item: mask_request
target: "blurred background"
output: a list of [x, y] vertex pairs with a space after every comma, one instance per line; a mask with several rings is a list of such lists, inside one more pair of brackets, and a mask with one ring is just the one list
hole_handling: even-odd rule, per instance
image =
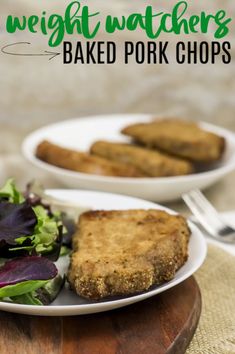
[[[39, 176], [44, 183], [49, 186], [55, 186], [56, 182], [27, 165], [21, 156], [20, 149], [21, 143], [25, 135], [36, 128], [49, 123], [75, 117], [97, 114], [110, 113], [154, 113], [158, 115], [177, 116], [191, 119], [208, 121], [235, 130], [235, 65], [233, 60], [228, 66], [220, 63], [212, 65], [180, 65], [176, 64], [164, 65], [133, 64], [126, 65], [121, 62], [111, 65], [64, 65], [60, 56], [51, 61], [46, 57], [33, 58], [13, 57], [0, 53], [0, 63], [0, 183], [10, 175], [15, 175], [20, 183], [24, 183], [33, 176]], [[18, 41], [32, 41], [34, 50], [48, 50], [47, 38], [39, 34], [31, 35], [24, 31], [11, 36], [5, 32], [5, 17], [10, 14], [14, 15], [41, 14], [44, 9], [49, 13], [63, 13], [69, 1], [63, 0], [42, 0], [38, 1], [24, 0], [1, 0], [0, 7], [1, 20], [0, 25], [0, 40], [1, 46]], [[176, 1], [139, 1], [116, 0], [108, 3], [103, 0], [89, 0], [81, 3], [89, 5], [93, 11], [99, 11], [104, 15], [111, 14], [116, 16], [136, 12], [143, 12], [146, 5], [153, 5], [157, 12], [161, 10], [171, 10]], [[235, 18], [235, 3], [231, 0], [200, 0], [198, 1], [189, 1], [189, 13], [200, 13], [202, 9], [208, 13], [215, 13], [221, 8], [225, 9], [230, 17]], [[225, 192], [230, 191], [232, 180], [235, 176], [234, 173], [218, 184], [217, 194], [209, 191], [214, 202], [219, 205], [221, 209], [227, 209], [227, 205], [235, 202], [235, 196]], [[101, 30], [97, 40], [114, 40], [120, 48], [125, 40], [146, 40], [145, 34], [140, 32], [119, 32], [108, 38]], [[213, 40], [212, 32], [203, 36], [197, 35], [192, 40]], [[184, 38], [177, 36], [171, 35], [167, 37], [161, 36], [161, 40], [179, 41]], [[235, 27], [232, 23], [230, 34], [226, 39], [233, 42]], [[81, 37], [74, 37], [73, 40], [82, 40]], [[192, 39], [189, 35], [186, 40]]]

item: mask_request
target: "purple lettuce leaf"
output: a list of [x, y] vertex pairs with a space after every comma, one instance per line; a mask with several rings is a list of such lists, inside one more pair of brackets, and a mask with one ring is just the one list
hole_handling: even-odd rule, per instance
[[16, 284], [21, 282], [35, 280], [46, 280], [53, 279], [57, 275], [58, 271], [54, 263], [47, 259], [47, 258], [35, 256], [29, 256], [27, 257], [17, 258], [7, 262], [0, 268], [0, 288], [7, 286]]
[[37, 219], [35, 214], [32, 208], [28, 203], [16, 204], [5, 202], [0, 202], [0, 242], [4, 240], [7, 244], [14, 245], [16, 244], [16, 239], [22, 236], [31, 236], [37, 223]]

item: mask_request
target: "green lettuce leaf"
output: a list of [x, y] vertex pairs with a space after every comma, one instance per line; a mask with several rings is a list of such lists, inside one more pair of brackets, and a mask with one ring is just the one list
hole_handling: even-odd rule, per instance
[[49, 280], [44, 286], [38, 289], [34, 292], [34, 295], [35, 299], [39, 300], [43, 305], [48, 305], [55, 300], [59, 293], [63, 287], [65, 282], [65, 277], [60, 277], [62, 276], [58, 275], [53, 279]]
[[7, 286], [0, 288], [0, 298], [10, 298], [14, 296], [17, 296], [32, 292], [45, 285], [48, 281], [49, 280], [31, 280], [33, 281], [28, 281], [22, 282], [12, 285]]
[[45, 255], [50, 254], [53, 260], [57, 260], [59, 256], [61, 246], [63, 230], [63, 226], [61, 221], [59, 221], [59, 216], [57, 215], [49, 216], [46, 209], [42, 206], [38, 205], [38, 206], [32, 208], [36, 216], [37, 222], [32, 236], [23, 236], [16, 239], [16, 247], [12, 248], [11, 247], [11, 251], [16, 251], [25, 250], [29, 252], [29, 254], [35, 253], [41, 255]]
[[28, 293], [17, 296], [11, 297], [10, 300], [14, 303], [30, 305], [34, 305], [41, 306], [43, 305], [41, 301], [34, 296], [34, 292], [30, 293]]
[[62, 245], [60, 252], [60, 257], [63, 257], [69, 255], [71, 253], [71, 249], [66, 246]]
[[63, 287], [65, 282], [65, 277], [62, 277], [58, 274], [55, 278], [48, 281], [41, 287], [29, 293], [24, 294], [10, 297], [10, 300], [15, 303], [32, 305], [36, 305], [40, 306], [44, 305], [48, 305], [54, 301]]
[[17, 190], [13, 179], [8, 179], [6, 183], [0, 190], [0, 198], [6, 199], [10, 202], [16, 204], [24, 203], [25, 199], [21, 193]]

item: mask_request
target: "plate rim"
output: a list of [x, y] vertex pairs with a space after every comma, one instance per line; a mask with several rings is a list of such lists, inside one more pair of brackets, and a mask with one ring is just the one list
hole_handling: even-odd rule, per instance
[[[9, 312], [35, 315], [39, 315], [38, 310], [42, 310], [40, 314], [42, 316], [72, 316], [71, 309], [75, 312], [74, 315], [83, 315], [83, 313], [79, 313], [75, 311], [88, 309], [94, 310], [89, 314], [97, 312], [103, 312], [133, 304], [134, 303], [139, 302], [168, 290], [180, 284], [194, 274], [201, 266], [204, 262], [207, 254], [207, 243], [205, 238], [202, 233], [195, 224], [188, 220], [187, 221], [192, 231], [192, 236], [196, 232], [201, 248], [201, 256], [199, 261], [186, 273], [176, 280], [174, 278], [170, 281], [159, 286], [165, 287], [162, 291], [159, 289], [148, 290], [142, 293], [129, 296], [116, 300], [99, 302], [88, 304], [66, 305], [39, 306], [31, 305], [0, 302], [0, 310]], [[159, 208], [173, 214], [180, 214], [173, 210], [160, 204], [152, 202], [139, 198], [119, 194], [88, 190], [70, 189], [47, 189], [46, 193], [72, 193], [76, 192], [84, 194], [89, 193], [99, 195], [106, 195], [112, 197], [116, 197], [128, 199], [134, 201], [142, 202], [147, 205], [148, 203], [150, 208]], [[107, 307], [107, 304], [115, 305], [107, 309], [102, 309]], [[98, 311], [94, 311], [99, 308], [102, 308]], [[132, 298], [131, 302], [127, 301]], [[174, 283], [172, 286], [172, 280]]]
[[[110, 185], [114, 183], [123, 184], [131, 183], [136, 185], [144, 183], [153, 184], [168, 184], [173, 182], [177, 183], [178, 182], [183, 183], [189, 181], [202, 180], [202, 179], [216, 175], [221, 175], [222, 176], [231, 172], [235, 169], [235, 159], [226, 163], [222, 166], [219, 166], [212, 170], [197, 173], [188, 175], [163, 177], [142, 177], [138, 178], [130, 177], [102, 176], [67, 170], [47, 163], [38, 159], [34, 154], [35, 143], [33, 143], [34, 139], [43, 132], [54, 127], [57, 127], [64, 124], [71, 124], [75, 122], [79, 122], [98, 119], [120, 119], [125, 117], [142, 119], [147, 121], [153, 118], [162, 118], [155, 115], [149, 114], [106, 114], [102, 115], [96, 115], [73, 118], [46, 125], [32, 132], [25, 137], [21, 146], [22, 153], [27, 160], [37, 167], [49, 172], [77, 179], [85, 179], [90, 182], [104, 182]], [[220, 134], [223, 136], [228, 137], [235, 142], [235, 133], [225, 128], [203, 121], [198, 121], [197, 123], [206, 130]]]

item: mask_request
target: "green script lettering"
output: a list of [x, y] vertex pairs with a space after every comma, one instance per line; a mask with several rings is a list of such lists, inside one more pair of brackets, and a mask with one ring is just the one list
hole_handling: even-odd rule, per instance
[[83, 34], [84, 38], [90, 39], [95, 37], [99, 29], [100, 25], [100, 21], [96, 24], [93, 30], [90, 27], [90, 18], [98, 15], [99, 13], [95, 13], [91, 14], [90, 15], [88, 6], [83, 6], [81, 14], [82, 15], [78, 16], [79, 10], [80, 12], [81, 7], [80, 3], [77, 1], [73, 1], [67, 8], [65, 14], [65, 24], [66, 30], [68, 34], [73, 34], [74, 32], [74, 28], [76, 25], [76, 32], [79, 34]]
[[[188, 24], [186, 19], [181, 19], [187, 10], [188, 6], [187, 2], [185, 1], [180, 1], [179, 3], [174, 6], [172, 13], [172, 23], [173, 31], [175, 34], [179, 34], [181, 33], [181, 29], [183, 26], [183, 32], [186, 34], [190, 33], [189, 32]], [[180, 8], [181, 6], [182, 8], [181, 12], [179, 12]]]
[[144, 23], [143, 20], [143, 16], [140, 14], [137, 13], [130, 15], [127, 20], [126, 26], [129, 31], [133, 31], [137, 29], [139, 27], [143, 29], [145, 29]]
[[[186, 13], [189, 6], [187, 0], [183, 0], [177, 2], [169, 13], [163, 11], [154, 13], [152, 5], [146, 6], [145, 13], [134, 13], [127, 16], [115, 17], [117, 16], [108, 15], [105, 20], [105, 26], [106, 32], [112, 34], [116, 31], [125, 31], [123, 30], [134, 31], [140, 29], [144, 31], [147, 37], [151, 39], [156, 39], [163, 33], [173, 33], [177, 35], [193, 33], [208, 33], [210, 27], [214, 29], [214, 37], [218, 39], [225, 37], [229, 32], [229, 28], [228, 24], [233, 20], [227, 16], [226, 11], [220, 10], [213, 14], [207, 13], [203, 11], [199, 14], [190, 15]], [[50, 47], [56, 47], [62, 43], [66, 34], [70, 35], [74, 34], [81, 35], [87, 39], [92, 39], [96, 37], [101, 25], [101, 21], [97, 19], [99, 12], [91, 13], [88, 6], [82, 6], [79, 1], [71, 1], [66, 8], [63, 16], [54, 13], [47, 15], [46, 11], [42, 11], [41, 17], [36, 15], [32, 15], [28, 17], [24, 16], [21, 19], [15, 16], [9, 15], [6, 22], [6, 29], [8, 33], [13, 33], [26, 30], [34, 34], [40, 31], [43, 34], [49, 36], [48, 43]]]
[[35, 25], [37, 25], [39, 21], [39, 17], [37, 16], [30, 16], [28, 21], [28, 25], [29, 31], [33, 33], [37, 33], [37, 30], [34, 29]]
[[117, 17], [113, 17], [109, 15], [108, 15], [106, 19], [106, 32], [109, 33], [113, 33], [117, 30], [124, 30], [125, 28], [126, 21], [125, 16], [122, 16], [121, 20], [120, 21]]
[[8, 33], [15, 33], [17, 29], [21, 30], [21, 31], [25, 30], [27, 25], [27, 21], [26, 16], [23, 16], [22, 21], [22, 23], [21, 24], [19, 18], [15, 17], [13, 19], [13, 16], [8, 16], [7, 19], [6, 25], [6, 29]]
[[[228, 23], [229, 23], [233, 20], [231, 18], [225, 19], [226, 15], [226, 13], [224, 10], [220, 10], [215, 16], [215, 22], [218, 26], [218, 28], [215, 32], [215, 38], [219, 38], [218, 39], [225, 37], [229, 32]], [[223, 20], [225, 21], [222, 21]]]
[[63, 18], [59, 15], [54, 14], [50, 16], [48, 22], [48, 28], [52, 30], [53, 30], [52, 33], [49, 38], [49, 46], [54, 47], [55, 47], [61, 44], [64, 38], [65, 31]]
[[194, 28], [199, 24], [200, 20], [199, 16], [195, 15], [194, 15], [190, 17], [189, 22], [189, 27], [191, 32], [193, 33], [197, 33], [199, 31]]
[[145, 25], [146, 31], [147, 36], [152, 39], [156, 39], [160, 34], [161, 30], [161, 28], [157, 28], [159, 29], [155, 32], [154, 33], [153, 23], [153, 19], [155, 19], [155, 17], [162, 16], [163, 14], [163, 12], [157, 13], [158, 14], [153, 14], [152, 6], [147, 6], [145, 13], [145, 17], [146, 21]]

